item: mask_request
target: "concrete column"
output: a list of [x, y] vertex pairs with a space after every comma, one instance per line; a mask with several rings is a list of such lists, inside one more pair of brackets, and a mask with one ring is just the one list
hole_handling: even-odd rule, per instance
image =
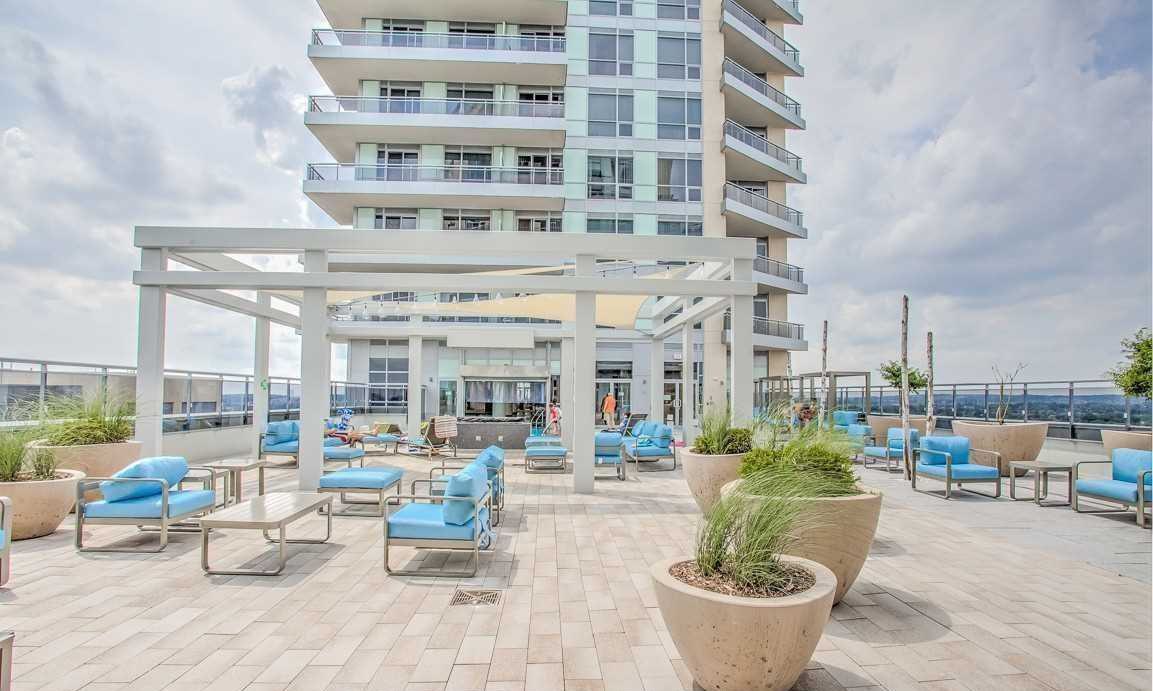
[[407, 431], [410, 435], [418, 435], [423, 417], [422, 385], [423, 359], [423, 340], [421, 336], [410, 336], [408, 340], [408, 382]]
[[[303, 297], [300, 310], [302, 339], [301, 348], [301, 372], [299, 458], [298, 482], [300, 491], [315, 491], [323, 471], [323, 448], [324, 422], [331, 414], [331, 347], [328, 335], [327, 290], [320, 288], [303, 289]], [[328, 268], [327, 252], [322, 250], [305, 252], [304, 270], [308, 273], [325, 273]]]
[[561, 430], [562, 442], [565, 448], [573, 449], [573, 427], [575, 423], [575, 407], [574, 396], [575, 390], [573, 385], [574, 373], [574, 338], [567, 337], [561, 339], [560, 358], [561, 367], [560, 378], [559, 404], [562, 413]]
[[724, 316], [720, 314], [706, 318], [702, 323], [703, 340], [702, 379], [704, 409], [719, 408], [722, 413], [727, 401], [726, 381], [727, 375], [726, 369], [728, 352], [724, 339]]
[[[143, 458], [162, 454], [163, 426], [165, 334], [166, 330], [166, 290], [161, 287], [139, 287], [138, 320], [138, 350], [137, 357], [135, 438], [142, 443], [141, 453]], [[167, 249], [141, 249], [141, 271], [164, 271], [167, 267]]]
[[694, 356], [693, 339], [694, 331], [690, 322], [682, 326], [682, 364], [681, 387], [681, 410], [683, 438], [686, 443], [690, 443], [695, 437], [696, 422], [694, 418], [695, 382], [693, 375]]
[[[265, 317], [256, 317], [254, 333], [253, 400], [253, 456], [258, 457], [260, 450], [260, 435], [265, 429], [268, 422], [269, 406], [269, 385], [270, 335], [270, 320]], [[258, 292], [257, 303], [268, 308], [271, 304], [271, 298], [267, 293]]]
[[650, 408], [649, 419], [664, 423], [664, 402], [663, 398], [664, 380], [664, 339], [653, 339], [650, 345], [649, 367], [650, 371], [649, 384]]
[[[584, 292], [575, 295], [575, 313], [573, 355], [574, 371], [574, 390], [572, 412], [565, 415], [572, 420], [572, 454], [574, 473], [574, 491], [590, 494], [594, 489], [594, 388], [596, 351], [595, 322], [596, 294]], [[595, 258], [586, 254], [576, 257], [576, 275], [592, 276], [595, 268]]]
[[[732, 418], [735, 424], [744, 425], [753, 417], [753, 296], [735, 296], [731, 298], [730, 359], [729, 387]], [[750, 281], [752, 277], [752, 259], [733, 259], [732, 281]]]

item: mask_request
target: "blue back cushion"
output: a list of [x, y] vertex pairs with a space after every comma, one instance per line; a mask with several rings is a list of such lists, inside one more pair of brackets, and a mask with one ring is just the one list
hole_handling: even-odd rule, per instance
[[[482, 497], [487, 485], [487, 473], [477, 473], [477, 468], [469, 466], [449, 477], [445, 490], [445, 497], [460, 497], [474, 499]], [[459, 525], [466, 524], [472, 518], [474, 509], [472, 501], [450, 501], [446, 500], [443, 504], [443, 519], [445, 523]]]
[[[968, 464], [970, 460], [970, 441], [967, 437], [955, 436], [925, 436], [921, 442], [921, 448], [950, 453], [954, 464]], [[927, 465], [945, 465], [945, 457], [938, 454], [922, 454], [920, 460]]]
[[[135, 461], [112, 476], [118, 478], [153, 478], [166, 480], [170, 488], [176, 485], [188, 472], [188, 462], [182, 457], [150, 457]], [[107, 502], [114, 502], [162, 494], [160, 483], [148, 482], [121, 483], [106, 481], [100, 483], [100, 489]]]
[[847, 433], [851, 436], [856, 437], [867, 437], [871, 432], [871, 427], [868, 425], [857, 424], [856, 423], [848, 425]]
[[299, 439], [299, 422], [295, 420], [284, 421], [288, 430], [291, 437], [294, 441]]
[[858, 413], [855, 411], [838, 411], [833, 411], [833, 420], [835, 425], [847, 426], [856, 423], [858, 419]]
[[644, 420], [637, 426], [635, 436], [654, 436], [660, 425], [657, 422], [649, 420]]
[[[1135, 483], [1140, 481], [1140, 472], [1153, 469], [1153, 451], [1131, 449], [1125, 448], [1117, 448], [1112, 453], [1112, 476], [1114, 480]], [[1150, 484], [1151, 478], [1146, 476], [1146, 485]]]
[[[903, 449], [903, 432], [901, 427], [890, 427], [887, 432], [887, 439], [888, 445], [895, 449]], [[914, 449], [919, 446], [919, 433], [917, 429], [910, 428], [909, 432], [911, 445]]]
[[268, 424], [265, 431], [266, 435], [265, 444], [277, 444], [292, 441], [291, 428], [288, 422], [284, 421], [277, 421]]
[[504, 465], [505, 453], [503, 448], [494, 445], [486, 448], [478, 455], [477, 460], [481, 461], [489, 468], [499, 468]]
[[655, 446], [663, 449], [667, 449], [671, 446], [673, 433], [672, 429], [669, 425], [658, 424], [654, 433], [655, 438], [654, 441]]

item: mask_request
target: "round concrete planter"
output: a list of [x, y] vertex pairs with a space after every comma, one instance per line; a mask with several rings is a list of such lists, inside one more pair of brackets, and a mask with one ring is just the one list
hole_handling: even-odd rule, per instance
[[830, 614], [836, 585], [835, 575], [819, 563], [786, 555], [783, 560], [803, 566], [815, 575], [816, 583], [803, 593], [777, 598], [737, 597], [705, 590], [684, 583], [668, 572], [673, 565], [691, 558], [682, 556], [653, 564], [651, 574], [660, 611], [675, 645], [696, 684], [709, 691], [780, 691], [791, 688], [810, 660]]
[[744, 454], [707, 455], [694, 453], [683, 448], [679, 453], [681, 458], [684, 476], [695, 501], [702, 512], [708, 512], [719, 497], [722, 487], [738, 477], [739, 468]]
[[1119, 431], [1111, 430], [1102, 430], [1101, 435], [1105, 453], [1107, 457], [1112, 458], [1112, 451], [1118, 448], [1125, 448], [1141, 450], [1153, 450], [1153, 435], [1148, 432]]
[[57, 480], [35, 480], [12, 482], [0, 482], [0, 496], [8, 496], [13, 502], [13, 540], [19, 540], [40, 537], [55, 532], [72, 508], [76, 499], [77, 482], [85, 477], [84, 473], [73, 470], [57, 470]]
[[[140, 458], [142, 443], [134, 440], [116, 443], [67, 446], [54, 446], [46, 444], [42, 440], [31, 442], [28, 447], [44, 449], [51, 452], [58, 468], [79, 471], [88, 477], [109, 477]], [[99, 490], [86, 491], [86, 500], [91, 501], [99, 500], [101, 496]]]
[[[867, 415], [866, 419], [874, 437], [876, 444], [883, 446], [886, 442], [889, 428], [901, 428], [901, 420], [900, 416]], [[910, 416], [910, 427], [918, 432], [922, 436], [926, 435], [927, 418], [923, 416]]]
[[[881, 491], [861, 486], [862, 493], [850, 496], [813, 498], [806, 500], [810, 504], [811, 520], [795, 529], [796, 542], [790, 551], [793, 555], [820, 563], [834, 573], [837, 583], [834, 604], [839, 603], [855, 582], [868, 556], [877, 528], [882, 502]], [[726, 496], [738, 486], [741, 480], [735, 480], [722, 488], [722, 496]]]
[[[1017, 461], [1035, 461], [1040, 453], [1049, 426], [1047, 422], [1011, 423], [999, 424], [990, 422], [959, 421], [955, 419], [952, 424], [953, 434], [969, 438], [972, 448], [998, 452], [1002, 460], [1002, 477], [1009, 477], [1009, 463]], [[973, 454], [971, 460], [975, 463], [990, 466], [994, 465], [994, 460], [983, 454]], [[1019, 476], [1025, 471], [1018, 471]]]

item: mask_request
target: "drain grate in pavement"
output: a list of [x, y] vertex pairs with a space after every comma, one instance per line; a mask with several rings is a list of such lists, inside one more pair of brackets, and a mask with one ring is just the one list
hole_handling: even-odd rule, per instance
[[471, 605], [486, 606], [498, 605], [500, 598], [500, 591], [494, 590], [471, 590], [459, 589], [455, 591], [449, 606]]

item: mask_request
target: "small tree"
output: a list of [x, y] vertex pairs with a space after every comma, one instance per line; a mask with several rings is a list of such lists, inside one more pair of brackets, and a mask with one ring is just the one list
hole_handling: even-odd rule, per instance
[[1153, 393], [1153, 338], [1148, 328], [1140, 328], [1131, 339], [1122, 339], [1121, 344], [1125, 359], [1108, 373], [1117, 387], [1128, 397], [1149, 399]]
[[[900, 389], [902, 377], [902, 365], [900, 361], [894, 360], [882, 363], [878, 370], [884, 382], [893, 388]], [[916, 394], [927, 386], [927, 378], [925, 373], [911, 366], [908, 370], [909, 384], [909, 392]]]
[[1015, 379], [1027, 366], [1026, 363], [1019, 363], [1013, 371], [1002, 370], [996, 365], [992, 366], [994, 377], [998, 384], [998, 404], [996, 410], [995, 417], [997, 424], [1003, 425], [1010, 409], [1011, 401]]

